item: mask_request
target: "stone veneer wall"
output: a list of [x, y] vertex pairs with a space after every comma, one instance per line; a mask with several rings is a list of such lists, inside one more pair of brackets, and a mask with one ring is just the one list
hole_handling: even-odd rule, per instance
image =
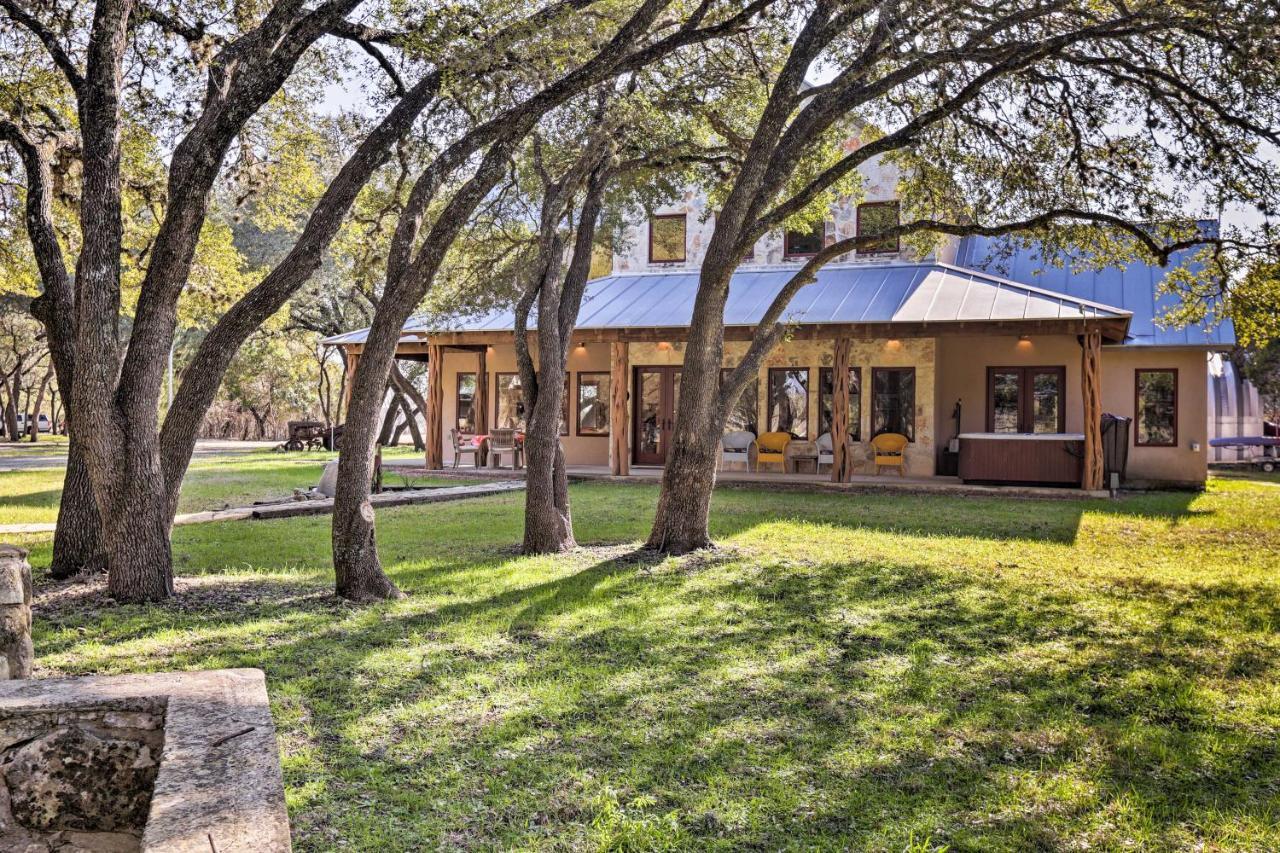
[[109, 706], [7, 713], [0, 721], [0, 849], [30, 851], [88, 850], [121, 853], [140, 850], [163, 747], [164, 700], [137, 698], [119, 701]]
[[0, 544], [0, 680], [23, 679], [30, 677], [34, 654], [31, 639], [31, 612], [32, 588], [31, 569], [26, 559], [27, 552], [15, 546]]

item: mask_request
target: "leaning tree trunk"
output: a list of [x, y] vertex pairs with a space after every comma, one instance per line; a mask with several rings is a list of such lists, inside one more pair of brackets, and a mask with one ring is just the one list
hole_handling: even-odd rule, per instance
[[709, 269], [704, 265], [703, 278], [715, 277], [711, 286], [700, 286], [694, 309], [681, 375], [681, 388], [671, 449], [664, 469], [658, 505], [647, 546], [664, 553], [681, 554], [713, 545], [709, 531], [710, 503], [716, 480], [717, 449], [722, 431], [723, 415], [720, 404], [720, 376], [723, 357], [723, 326], [721, 322], [733, 264], [719, 264]]

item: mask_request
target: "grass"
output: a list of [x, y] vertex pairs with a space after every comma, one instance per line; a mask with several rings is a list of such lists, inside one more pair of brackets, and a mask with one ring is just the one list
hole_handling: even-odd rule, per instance
[[[295, 488], [306, 488], [317, 484], [326, 463], [337, 456], [334, 452], [278, 453], [269, 450], [221, 454], [194, 458], [184, 482], [179, 504], [179, 514], [251, 505], [255, 502], [288, 498]], [[0, 524], [23, 524], [55, 522], [64, 471], [53, 467], [0, 472]], [[457, 485], [457, 481], [439, 477], [417, 476], [405, 477], [390, 469], [383, 480], [387, 486], [432, 486]], [[405, 458], [404, 448], [395, 448], [394, 457]]]
[[[98, 585], [41, 586], [35, 638], [40, 675], [249, 666], [266, 670], [281, 747], [296, 846], [300, 851], [483, 849], [606, 850], [1280, 850], [1280, 575], [1280, 481], [1232, 477], [1212, 480], [1206, 494], [1147, 494], [1114, 502], [1028, 501], [930, 496], [784, 494], [733, 488], [718, 492], [712, 515], [718, 550], [665, 561], [638, 550], [657, 495], [654, 487], [587, 484], [572, 488], [581, 551], [562, 558], [519, 557], [520, 496], [379, 512], [380, 553], [407, 600], [359, 609], [329, 596], [328, 521], [322, 518], [198, 525], [174, 532], [182, 595], [161, 607], [111, 607]], [[32, 562], [47, 563], [47, 544], [38, 541]]]

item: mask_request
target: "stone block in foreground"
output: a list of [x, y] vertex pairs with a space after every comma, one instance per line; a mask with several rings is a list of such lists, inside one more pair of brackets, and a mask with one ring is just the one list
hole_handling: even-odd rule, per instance
[[0, 850], [82, 849], [127, 853], [212, 853], [276, 853], [292, 849], [280, 765], [263, 672], [255, 668], [198, 672], [68, 678], [0, 682]]

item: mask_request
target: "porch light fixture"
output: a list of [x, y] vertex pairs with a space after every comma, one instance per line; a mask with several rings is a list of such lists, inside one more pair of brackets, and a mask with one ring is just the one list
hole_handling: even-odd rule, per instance
[[662, 341], [658, 342], [656, 348], [660, 351], [667, 351], [671, 349], [671, 342]]
[[1028, 349], [1032, 347], [1032, 342], [1030, 336], [1026, 335], [1020, 335], [1016, 346], [1020, 349]]
[[901, 341], [897, 339], [889, 339], [886, 343], [886, 348], [890, 350], [899, 350], [901, 347]]
[[580, 354], [584, 354], [588, 351], [584, 343], [579, 343], [575, 348], [575, 353]]
[[487, 348], [486, 352], [488, 355], [492, 355], [496, 352], [494, 346], [490, 345]]

